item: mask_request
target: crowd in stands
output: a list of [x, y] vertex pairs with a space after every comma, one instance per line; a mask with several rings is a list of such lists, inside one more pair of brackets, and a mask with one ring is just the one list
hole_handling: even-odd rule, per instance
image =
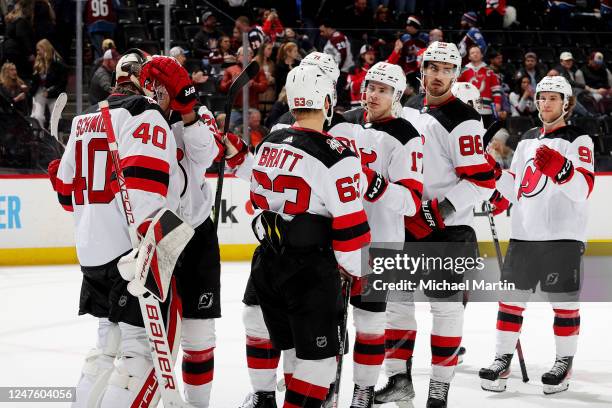
[[[497, 143], [512, 145], [511, 141], [538, 122], [533, 95], [536, 84], [544, 75], [562, 75], [570, 81], [578, 98], [574, 116], [579, 123], [591, 125], [589, 130], [612, 139], [612, 75], [605, 62], [612, 56], [612, 8], [610, 0], [556, 1], [516, 0], [390, 0], [284, 1], [176, 0], [171, 10], [171, 52], [190, 73], [201, 101], [214, 112], [221, 113], [229, 85], [242, 69], [244, 58], [259, 61], [260, 72], [250, 84], [248, 92], [248, 126], [251, 146], [258, 144], [278, 117], [288, 110], [283, 86], [288, 72], [309, 52], [317, 50], [333, 55], [341, 71], [337, 89], [339, 110], [349, 109], [360, 104], [363, 80], [369, 67], [382, 60], [400, 65], [406, 74], [409, 85], [404, 96], [405, 106], [420, 107], [423, 103], [420, 91], [420, 55], [431, 41], [442, 40], [458, 43], [464, 66], [459, 80], [472, 82], [481, 91], [482, 103], [480, 110], [486, 125], [496, 120], [506, 121], [506, 132], [500, 132]], [[74, 2], [69, 0], [0, 0], [3, 21], [0, 30], [4, 35], [0, 43], [0, 97], [8, 101], [21, 116], [34, 119], [42, 127], [47, 126], [50, 108], [59, 93], [65, 91], [73, 73], [67, 65], [74, 60], [75, 14]], [[163, 7], [154, 0], [87, 0], [84, 4], [84, 22], [87, 102], [94, 104], [108, 96], [113, 86], [113, 71], [120, 54], [132, 46], [154, 54], [161, 53], [164, 45]], [[231, 129], [238, 133], [243, 130], [242, 98], [239, 94], [229, 119], [218, 114], [218, 122], [229, 120]], [[603, 139], [598, 152], [609, 156], [609, 147]]]

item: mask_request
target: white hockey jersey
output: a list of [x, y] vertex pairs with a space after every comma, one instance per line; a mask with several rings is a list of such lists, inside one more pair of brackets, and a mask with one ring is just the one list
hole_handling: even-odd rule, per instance
[[376, 202], [369, 202], [364, 200], [363, 204], [368, 216], [373, 242], [384, 243], [405, 242], [404, 216], [413, 216], [421, 205], [423, 185], [422, 165], [423, 161], [423, 140], [414, 127], [402, 118], [389, 118], [381, 121], [366, 123], [364, 108], [358, 108], [344, 114], [345, 122], [337, 123], [328, 132], [349, 147], [360, 157], [362, 166], [366, 166], [383, 176], [389, 183], [385, 192]]
[[[73, 119], [70, 136], [59, 166], [57, 188], [59, 201], [66, 210], [74, 212], [76, 248], [80, 264], [84, 266], [97, 266], [105, 264], [131, 250], [132, 246], [107, 143], [104, 123], [96, 106]], [[164, 207], [174, 210], [178, 207], [178, 169], [176, 159], [176, 145], [169, 127], [157, 103], [151, 99], [141, 96], [112, 95], [108, 98], [112, 121], [136, 226]]]
[[473, 225], [473, 206], [491, 197], [495, 187], [494, 173], [485, 158], [482, 137], [485, 132], [480, 116], [472, 107], [453, 97], [446, 103], [435, 106], [426, 106], [419, 118], [419, 123], [415, 126], [421, 133], [424, 138], [423, 189], [423, 198], [427, 200], [437, 198], [440, 202], [446, 197], [457, 211], [444, 220], [446, 226], [459, 225]]
[[[588, 199], [593, 188], [595, 179], [593, 145], [591, 137], [573, 126], [564, 126], [546, 134], [539, 128], [535, 128], [525, 133], [522, 140], [518, 143], [509, 171], [504, 171], [497, 183], [498, 190], [514, 204], [511, 209], [512, 239], [541, 241], [566, 239], [586, 241], [586, 231], [588, 212]], [[560, 185], [555, 183], [534, 166], [535, 151], [543, 144], [557, 151], [573, 163], [574, 171], [573, 176], [566, 182]]]
[[308, 213], [321, 215], [332, 219], [332, 246], [338, 264], [351, 274], [357, 276], [361, 276], [361, 249], [370, 243], [370, 229], [360, 196], [361, 165], [358, 157], [349, 149], [329, 135], [306, 129], [292, 127], [276, 131], [268, 135], [257, 147], [254, 159], [251, 186], [251, 201], [258, 208], [277, 212], [287, 220], [298, 214]]
[[203, 223], [210, 215], [214, 199], [212, 190], [205, 178], [206, 170], [211, 166], [221, 149], [215, 135], [219, 134], [213, 114], [203, 105], [197, 112], [201, 120], [185, 128], [181, 119], [172, 124], [172, 129], [177, 145], [177, 158], [181, 176], [180, 193], [179, 215], [194, 228]]

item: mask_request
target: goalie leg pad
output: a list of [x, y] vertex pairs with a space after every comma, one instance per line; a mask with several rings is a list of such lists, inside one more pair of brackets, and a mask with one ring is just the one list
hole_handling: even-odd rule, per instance
[[91, 350], [87, 355], [82, 370], [82, 374], [76, 389], [76, 398], [71, 408], [89, 408], [98, 407], [110, 376], [113, 370], [113, 363], [118, 352], [120, 343], [120, 333], [118, 325], [105, 318], [99, 319], [98, 338], [96, 348]]
[[145, 288], [160, 301], [164, 302], [167, 296], [172, 275], [178, 258], [194, 234], [194, 229], [186, 223], [172, 211], [168, 209], [162, 209], [156, 215], [151, 222], [147, 231], [140, 244], [136, 263], [135, 284], [132, 284], [132, 288], [139, 285]]

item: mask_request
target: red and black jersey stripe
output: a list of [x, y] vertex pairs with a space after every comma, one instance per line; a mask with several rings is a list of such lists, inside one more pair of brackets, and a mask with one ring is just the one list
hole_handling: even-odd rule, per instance
[[572, 310], [554, 309], [555, 315], [553, 329], [555, 336], [571, 336], [578, 335], [580, 330], [580, 319], [579, 310]]
[[329, 388], [316, 385], [299, 379], [300, 378], [293, 377], [290, 382], [286, 391], [284, 408], [320, 408], [322, 401], [326, 398]]
[[214, 348], [197, 351], [184, 350], [182, 365], [182, 373], [184, 383], [197, 386], [209, 383], [213, 380], [214, 370]]
[[[169, 165], [165, 160], [138, 155], [125, 158], [121, 160], [121, 165], [128, 189], [136, 189], [161, 195], [166, 197], [169, 181]], [[118, 192], [118, 187], [116, 181], [112, 183], [113, 192]]]
[[483, 164], [463, 166], [456, 167], [455, 170], [457, 176], [461, 179], [465, 179], [480, 187], [494, 189], [495, 187], [495, 182], [494, 171], [488, 163], [483, 163]]
[[594, 173], [582, 167], [577, 167], [575, 170], [583, 175], [587, 183], [588, 189], [587, 198], [589, 197], [593, 189], [595, 180], [595, 176]]
[[458, 357], [458, 352], [461, 342], [462, 337], [456, 337], [440, 336], [431, 334], [431, 339], [432, 365], [445, 366], [453, 366], [457, 365]]
[[367, 216], [364, 210], [334, 218], [332, 222], [332, 246], [334, 250], [344, 252], [349, 252], [357, 250], [369, 244], [371, 240], [370, 228], [367, 220]]
[[416, 330], [409, 330], [387, 329], [385, 331], [385, 350], [386, 358], [391, 358], [395, 359], [408, 360], [413, 354], [414, 347], [416, 336]]
[[356, 335], [353, 358], [354, 362], [363, 365], [381, 365], [383, 362], [385, 354], [385, 335], [380, 335], [364, 334], [358, 332]]
[[247, 336], [246, 345], [247, 366], [251, 369], [276, 369], [279, 363], [281, 352], [274, 347], [269, 339], [257, 338], [258, 337]]
[[59, 202], [66, 211], [73, 212], [73, 203], [72, 198], [73, 184], [67, 184], [62, 181], [58, 178], [55, 186], [57, 193]]

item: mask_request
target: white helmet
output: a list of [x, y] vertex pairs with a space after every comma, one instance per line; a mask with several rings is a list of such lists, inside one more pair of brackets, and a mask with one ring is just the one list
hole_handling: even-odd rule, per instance
[[398, 65], [384, 62], [378, 62], [370, 68], [367, 72], [363, 83], [367, 86], [368, 82], [371, 81], [380, 82], [393, 88], [392, 109], [394, 117], [400, 116], [402, 107], [400, 101], [406, 87], [407, 86], [406, 77], [402, 68]]
[[457, 82], [452, 85], [451, 91], [455, 97], [456, 97], [466, 104], [470, 105], [480, 113], [482, 106], [481, 100], [481, 96], [479, 91], [472, 83], [466, 82]]
[[539, 117], [542, 122], [545, 123], [541, 116], [538, 100], [538, 96], [540, 92], [555, 92], [560, 93], [563, 97], [563, 111], [560, 117], [554, 121], [546, 124], [553, 124], [555, 123], [565, 116], [569, 107], [569, 100], [573, 93], [571, 86], [564, 76], [545, 76], [537, 85], [535, 95], [536, 107], [539, 113]]
[[325, 53], [314, 51], [316, 52], [312, 52], [302, 59], [301, 64], [318, 66], [322, 70], [331, 78], [334, 83], [338, 80], [340, 73], [339, 69], [337, 64], [331, 55]]
[[138, 89], [143, 90], [139, 78], [142, 66], [150, 57], [148, 54], [141, 50], [136, 48], [132, 48], [125, 52], [122, 57], [118, 60], [115, 71], [116, 84], [120, 84], [128, 82], [134, 84]]
[[436, 41], [429, 45], [423, 54], [421, 68], [421, 73], [423, 73], [426, 62], [432, 61], [433, 62], [440, 62], [452, 64], [455, 66], [455, 77], [460, 76], [461, 66], [461, 62], [462, 60], [457, 46], [453, 43], [448, 43], [440, 41]]
[[[301, 65], [292, 69], [288, 74], [285, 86], [290, 111], [296, 109], [308, 109], [323, 110], [326, 119], [330, 125], [333, 112], [332, 100], [334, 93], [335, 86], [333, 81], [317, 67]], [[325, 101], [329, 96], [330, 102], [329, 109], [325, 110]]]

